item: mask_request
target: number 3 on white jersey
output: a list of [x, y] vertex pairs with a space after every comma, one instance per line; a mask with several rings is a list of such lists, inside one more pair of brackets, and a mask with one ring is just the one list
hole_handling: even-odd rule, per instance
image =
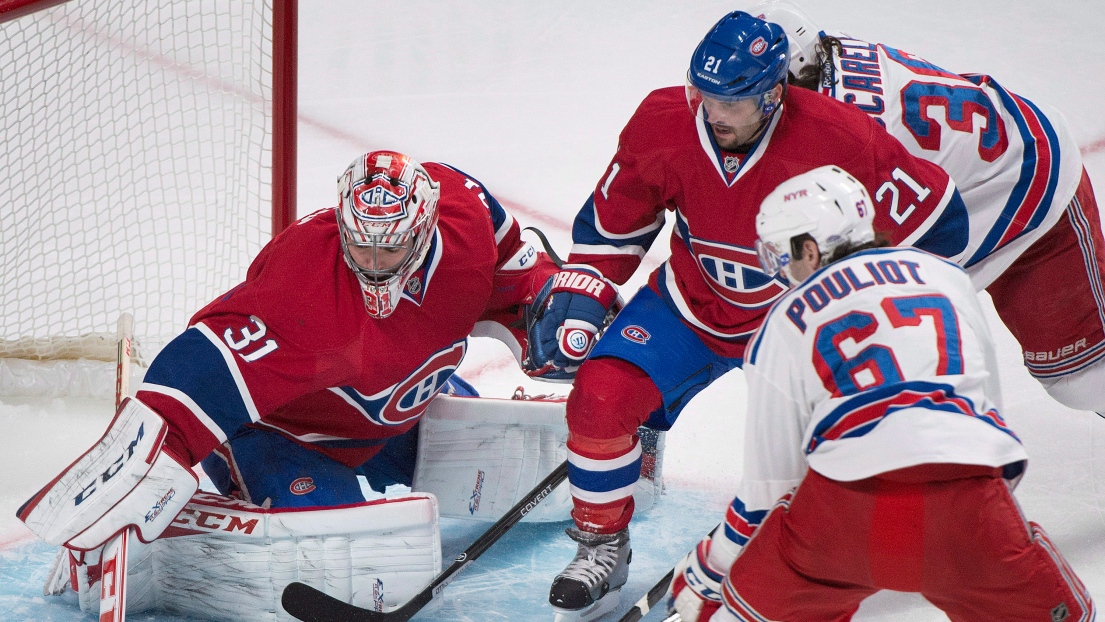
[[[877, 202], [882, 203], [887, 193], [890, 193], [890, 206], [889, 213], [891, 217], [898, 225], [902, 225], [905, 221], [916, 208], [915, 204], [910, 204], [902, 211], [900, 201], [900, 192], [898, 186], [893, 181], [887, 181], [877, 190], [874, 197]], [[923, 202], [930, 195], [931, 190], [923, 186], [900, 168], [895, 168], [892, 173], [893, 179], [904, 183], [917, 197], [917, 203]]]

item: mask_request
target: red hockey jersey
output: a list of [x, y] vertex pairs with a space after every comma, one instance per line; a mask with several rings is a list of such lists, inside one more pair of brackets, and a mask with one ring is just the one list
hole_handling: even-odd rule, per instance
[[549, 259], [521, 241], [519, 225], [478, 182], [447, 166], [426, 162], [425, 168], [440, 185], [440, 222], [426, 262], [406, 284], [402, 302], [388, 318], [374, 320], [366, 314], [359, 284], [343, 257], [334, 207], [303, 218], [264, 247], [249, 269], [245, 281], [198, 312], [187, 329], [155, 358], [136, 396], [161, 414], [187, 443], [194, 464], [244, 425], [274, 429], [349, 466], [358, 466], [375, 454], [386, 440], [411, 428], [462, 361], [472, 329], [480, 318], [512, 319], [556, 269]]
[[748, 339], [759, 325], [769, 305], [787, 290], [787, 284], [762, 273], [755, 250], [755, 218], [763, 198], [788, 178], [827, 164], [839, 165], [865, 185], [876, 203], [875, 229], [886, 233], [894, 243], [914, 245], [959, 261], [967, 243], [967, 214], [953, 182], [941, 168], [911, 155], [877, 123], [857, 109], [816, 93], [790, 88], [782, 107], [747, 155], [720, 150], [706, 124], [692, 113], [681, 86], [656, 90], [645, 99], [622, 132], [618, 151], [596, 189], [575, 219], [570, 263], [588, 263], [619, 284], [630, 278], [663, 225], [666, 211], [674, 212], [675, 225], [671, 240], [671, 257], [651, 275], [649, 285], [714, 351], [729, 357], [742, 357]]

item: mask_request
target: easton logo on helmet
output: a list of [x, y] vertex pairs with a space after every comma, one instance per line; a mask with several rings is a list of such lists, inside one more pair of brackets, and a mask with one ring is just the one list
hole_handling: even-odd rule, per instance
[[760, 56], [768, 49], [768, 45], [765, 39], [761, 36], [752, 41], [748, 48], [750, 53], [755, 56]]
[[309, 493], [316, 489], [312, 478], [308, 477], [304, 477], [296, 479], [292, 482], [289, 488], [292, 493], [296, 495], [304, 495]]

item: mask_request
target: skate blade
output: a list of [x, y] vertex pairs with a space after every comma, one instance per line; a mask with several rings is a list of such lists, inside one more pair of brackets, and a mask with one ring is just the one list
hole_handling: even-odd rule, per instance
[[552, 607], [555, 613], [554, 622], [589, 622], [598, 618], [615, 609], [618, 605], [620, 601], [620, 590], [616, 590], [606, 594], [605, 596], [588, 607], [581, 609], [574, 610], [564, 609], [554, 606]]

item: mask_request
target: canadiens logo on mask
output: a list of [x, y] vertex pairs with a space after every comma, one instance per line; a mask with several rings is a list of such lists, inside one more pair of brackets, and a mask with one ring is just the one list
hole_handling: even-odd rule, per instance
[[406, 203], [410, 193], [408, 187], [400, 180], [388, 177], [382, 174], [375, 174], [372, 178], [357, 185], [353, 191], [356, 198], [359, 215], [368, 220], [378, 220], [387, 221], [400, 219], [406, 216]]

